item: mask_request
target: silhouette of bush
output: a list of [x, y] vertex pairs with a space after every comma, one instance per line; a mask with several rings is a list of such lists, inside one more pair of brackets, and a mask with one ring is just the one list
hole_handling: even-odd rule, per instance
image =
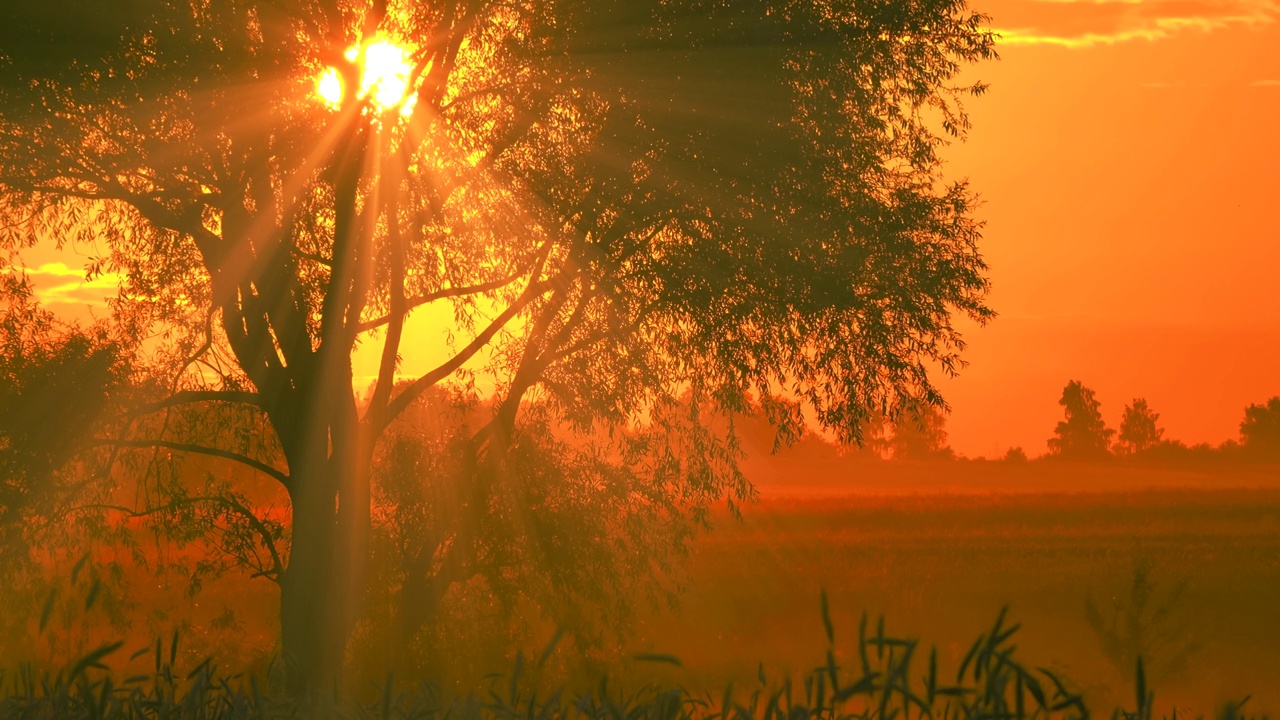
[[1200, 648], [1200, 642], [1187, 631], [1195, 625], [1181, 615], [1183, 598], [1188, 584], [1185, 578], [1167, 586], [1156, 583], [1154, 563], [1149, 557], [1134, 558], [1130, 587], [1126, 596], [1116, 595], [1108, 608], [1096, 602], [1092, 594], [1086, 597], [1085, 617], [1107, 658], [1117, 669], [1131, 668], [1141, 658], [1146, 658], [1152, 680], [1161, 681], [1173, 678], [1187, 669], [1190, 657]]
[[1003, 459], [1008, 462], [1028, 462], [1028, 457], [1024, 450], [1020, 447], [1011, 447], [1006, 453]]

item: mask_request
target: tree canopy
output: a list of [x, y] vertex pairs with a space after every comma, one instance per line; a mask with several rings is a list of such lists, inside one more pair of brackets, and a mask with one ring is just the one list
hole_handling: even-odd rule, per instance
[[955, 455], [947, 443], [947, 434], [945, 428], [946, 418], [940, 409], [930, 405], [924, 405], [906, 410], [894, 423], [892, 435], [888, 443], [892, 459], [913, 459], [918, 460], [951, 458]]
[[[454, 0], [440, 3], [234, 0], [202, 4], [149, 0], [116, 2], [16, 0], [0, 11], [0, 245], [17, 250], [42, 240], [100, 249], [88, 272], [114, 271], [124, 277], [114, 312], [126, 332], [153, 340], [153, 363], [168, 389], [141, 412], [229, 403], [261, 414], [274, 436], [251, 453], [199, 447], [199, 438], [149, 434], [117, 438], [132, 448], [158, 444], [244, 463], [285, 486], [292, 505], [290, 548], [281, 583], [283, 643], [299, 690], [324, 686], [338, 668], [361, 602], [345, 588], [362, 587], [370, 538], [370, 466], [385, 429], [426, 391], [481, 366], [495, 385], [492, 417], [468, 439], [489, 478], [514, 477], [523, 433], [555, 425], [587, 431], [644, 426], [645, 432], [620, 435], [612, 453], [677, 507], [750, 493], [735, 465], [733, 436], [711, 429], [710, 412], [734, 414], [758, 400], [785, 435], [812, 421], [853, 442], [870, 415], [942, 402], [929, 373], [956, 371], [963, 346], [954, 318], [989, 318], [972, 191], [945, 178], [938, 148], [969, 126], [959, 99], [984, 88], [955, 81], [964, 64], [994, 56], [992, 35], [962, 1], [768, 0], [728, 3], [601, 0]], [[419, 376], [400, 378], [406, 319], [432, 303], [452, 308], [447, 359]], [[402, 46], [410, 63], [398, 98], [358, 91], [375, 41]], [[351, 355], [361, 345], [381, 347], [376, 379], [356, 378]], [[346, 90], [335, 104], [315, 92], [326, 67]]]
[[1148, 450], [1162, 440], [1164, 430], [1157, 425], [1160, 416], [1150, 408], [1145, 398], [1138, 398], [1125, 408], [1118, 436], [1119, 445], [1126, 453], [1135, 454]]
[[1248, 405], [1245, 410], [1244, 418], [1239, 426], [1244, 451], [1255, 457], [1271, 460], [1280, 458], [1280, 397], [1273, 397], [1264, 403]]
[[1065, 459], [1095, 459], [1109, 456], [1112, 435], [1116, 432], [1107, 427], [1100, 411], [1100, 403], [1096, 398], [1093, 390], [1084, 386], [1080, 381], [1071, 380], [1065, 388], [1059, 402], [1064, 408], [1065, 418], [1056, 425], [1053, 437], [1047, 440], [1051, 454]]
[[23, 527], [37, 517], [54, 517], [66, 502], [67, 488], [59, 479], [64, 465], [86, 444], [100, 412], [107, 406], [111, 392], [122, 384], [127, 371], [124, 348], [101, 327], [86, 329], [64, 326], [34, 302], [26, 279], [14, 273], [0, 275], [0, 567], [14, 554], [25, 553]]

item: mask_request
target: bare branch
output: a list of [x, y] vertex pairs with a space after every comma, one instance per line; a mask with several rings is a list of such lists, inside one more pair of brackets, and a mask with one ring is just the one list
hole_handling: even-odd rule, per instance
[[535, 299], [562, 282], [565, 277], [565, 272], [539, 283], [532, 284], [461, 351], [452, 358], [416, 380], [388, 404], [387, 410], [378, 430], [390, 423], [427, 389], [457, 370], [481, 349], [486, 346], [501, 329], [525, 307]]
[[296, 257], [314, 262], [327, 267], [332, 267], [332, 260], [316, 253], [312, 253], [301, 250], [294, 246], [289, 249]]
[[[528, 270], [521, 270], [507, 276], [490, 281], [473, 285], [445, 288], [405, 301], [405, 313], [423, 305], [443, 299], [493, 291], [509, 285], [524, 276]], [[390, 313], [379, 318], [362, 323], [357, 326], [357, 333], [364, 333], [382, 326], [390, 322], [394, 313]]]
[[[406, 260], [404, 242], [400, 232], [397, 197], [394, 192], [387, 197], [386, 219], [388, 231], [388, 250], [390, 266], [390, 319], [379, 366], [379, 370], [366, 417], [379, 418], [390, 397], [399, 356], [399, 351], [405, 320], [409, 312], [405, 295]], [[378, 424], [376, 419], [370, 424]]]
[[254, 573], [278, 583], [284, 569], [284, 563], [268, 528], [254, 512], [232, 497], [220, 496], [197, 496], [185, 498], [181, 501], [141, 510], [136, 510], [123, 506], [101, 503], [75, 506], [64, 512], [69, 513], [86, 510], [113, 510], [134, 518], [141, 518], [159, 514], [181, 507], [186, 507], [202, 503], [221, 506], [245, 518], [260, 537], [272, 560], [271, 569]]
[[289, 489], [291, 476], [270, 465], [235, 452], [192, 444], [160, 440], [133, 440], [100, 438], [92, 441], [91, 445], [102, 446], [145, 448], [163, 448], [183, 452], [213, 456], [241, 463], [275, 479]]

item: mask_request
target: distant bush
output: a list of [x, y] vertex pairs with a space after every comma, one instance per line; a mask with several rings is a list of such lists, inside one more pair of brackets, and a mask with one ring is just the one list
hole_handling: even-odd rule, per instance
[[1003, 459], [1007, 462], [1013, 462], [1024, 463], [1028, 461], [1028, 457], [1024, 450], [1020, 447], [1011, 447], [1006, 453]]

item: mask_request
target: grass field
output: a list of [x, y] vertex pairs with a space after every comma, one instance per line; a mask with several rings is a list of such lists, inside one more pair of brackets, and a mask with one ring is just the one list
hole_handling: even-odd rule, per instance
[[1221, 701], [1253, 694], [1246, 708], [1255, 713], [1280, 714], [1280, 488], [1271, 472], [1179, 472], [1044, 464], [978, 463], [872, 464], [863, 472], [822, 484], [758, 468], [762, 499], [738, 521], [721, 516], [716, 531], [698, 541], [687, 574], [687, 589], [679, 614], [651, 614], [640, 627], [638, 647], [675, 654], [684, 661], [683, 680], [701, 686], [755, 679], [759, 659], [778, 671], [806, 672], [820, 659], [826, 642], [817, 610], [820, 588], [829, 592], [838, 645], [853, 646], [861, 612], [884, 613], [889, 627], [938, 646], [940, 663], [952, 669], [1005, 603], [1020, 623], [1019, 655], [1025, 661], [1059, 670], [1076, 680], [1096, 708], [1131, 700], [1133, 670], [1109, 659], [1084, 613], [1089, 596], [1104, 616], [1132, 600], [1135, 567], [1149, 567], [1151, 606], [1169, 605], [1165, 614], [1138, 624], [1149, 638], [1151, 668], [1185, 654], [1186, 669], [1155, 676], [1158, 708], [1209, 714]]
[[[1148, 571], [1149, 608], [1137, 625], [1151, 650], [1144, 655], [1157, 693], [1156, 716], [1214, 716], [1222, 702], [1250, 696], [1245, 714], [1280, 716], [1280, 471], [1257, 468], [1166, 469], [1113, 463], [1095, 466], [1045, 462], [846, 462], [824, 466], [807, 458], [797, 463], [783, 454], [747, 463], [760, 491], [760, 501], [745, 507], [740, 521], [723, 512], [714, 518], [714, 530], [697, 538], [681, 577], [684, 588], [677, 611], [645, 609], [620, 656], [657, 652], [679, 657], [683, 666], [610, 659], [605, 670], [634, 689], [650, 678], [718, 694], [729, 681], [748, 694], [755, 685], [762, 660], [771, 685], [785, 674], [797, 679], [825, 661], [827, 642], [819, 608], [820, 591], [828, 592], [838, 663], [853, 670], [861, 614], [885, 615], [887, 632], [936, 645], [942, 673], [954, 673], [974, 639], [989, 629], [1003, 606], [1019, 624], [1017, 657], [1028, 667], [1046, 667], [1073, 680], [1094, 709], [1132, 707], [1134, 667], [1110, 652], [1085, 616], [1090, 597], [1104, 619], [1133, 602], [1135, 569]], [[130, 648], [183, 631], [178, 665], [188, 669], [213, 654], [223, 672], [263, 672], [275, 650], [277, 597], [267, 583], [235, 577], [213, 583], [190, 598], [180, 582], [133, 586], [132, 603], [146, 612], [127, 628]], [[504, 669], [511, 657], [496, 647], [473, 669], [461, 655], [448, 660], [472, 677]], [[472, 645], [486, 628], [459, 633]], [[1180, 657], [1186, 667], [1163, 669]]]

